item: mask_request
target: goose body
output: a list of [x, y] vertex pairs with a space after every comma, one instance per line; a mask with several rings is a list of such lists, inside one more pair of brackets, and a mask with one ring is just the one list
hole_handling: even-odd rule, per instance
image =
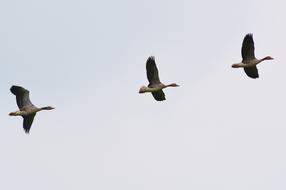
[[146, 64], [147, 77], [149, 82], [149, 84], [146, 88], [146, 86], [142, 86], [139, 91], [139, 93], [145, 93], [149, 92], [153, 94], [154, 99], [158, 101], [162, 101], [166, 99], [164, 94], [163, 89], [169, 87], [176, 87], [180, 86], [175, 83], [173, 83], [166, 85], [160, 82], [158, 71], [155, 61], [155, 58], [152, 56], [148, 58]]
[[12, 86], [10, 89], [10, 90], [16, 97], [16, 101], [19, 108], [19, 110], [14, 112], [9, 113], [10, 116], [22, 116], [23, 118], [23, 127], [26, 133], [30, 133], [29, 132], [35, 116], [37, 112], [44, 110], [50, 110], [54, 109], [53, 107], [49, 106], [39, 108], [32, 104], [29, 97], [29, 91], [26, 89], [22, 87], [18, 86]]
[[269, 56], [267, 56], [261, 59], [257, 59], [255, 56], [255, 54], [254, 49], [255, 51], [253, 36], [252, 34], [247, 34], [244, 38], [242, 45], [241, 52], [242, 57], [242, 61], [240, 63], [234, 64], [233, 63], [232, 68], [244, 68], [244, 70], [248, 77], [253, 78], [259, 78], [259, 75], [258, 70], [256, 66], [257, 65], [263, 61], [268, 60], [273, 60], [273, 58]]

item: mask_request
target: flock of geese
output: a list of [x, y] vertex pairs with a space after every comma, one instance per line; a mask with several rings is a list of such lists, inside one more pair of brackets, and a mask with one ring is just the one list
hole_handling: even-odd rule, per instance
[[[35, 116], [37, 112], [44, 110], [51, 110], [55, 107], [48, 106], [39, 108], [32, 104], [29, 97], [29, 91], [21, 86], [17, 86], [13, 85], [9, 90], [16, 96], [16, 100], [19, 110], [8, 114], [11, 116], [23, 116], [23, 127], [26, 133], [28, 134], [32, 125]], [[247, 76], [254, 79], [259, 77], [258, 70], [256, 66], [263, 61], [268, 60], [273, 60], [273, 57], [267, 56], [261, 59], [256, 59], [254, 51], [254, 43], [252, 34], [247, 34], [244, 38], [241, 51], [242, 57], [242, 62], [232, 65], [232, 68], [243, 68]], [[177, 83], [173, 83], [166, 85], [160, 82], [158, 70], [155, 62], [155, 58], [152, 56], [147, 59], [146, 65], [147, 77], [149, 82], [148, 86], [142, 86], [139, 91], [139, 93], [145, 93], [150, 92], [156, 101], [162, 101], [166, 99], [163, 90], [168, 87], [178, 87]]]

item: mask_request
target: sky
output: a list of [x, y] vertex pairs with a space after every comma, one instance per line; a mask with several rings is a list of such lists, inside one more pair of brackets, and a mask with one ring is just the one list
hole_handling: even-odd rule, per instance
[[[60, 0], [41, 1], [31, 0], [0, 1], [0, 89], [1, 106], [0, 111], [0, 189], [13, 190], [48, 190], [53, 189], [84, 190], [156, 190], [160, 189], [169, 190], [179, 189], [214, 190], [286, 190], [286, 154], [285, 150], [286, 138], [285, 102], [286, 88], [283, 83], [286, 79], [284, 72], [286, 68], [285, 43], [286, 39], [285, 12], [286, 1], [278, 0], [242, 0], [238, 1], [220, 0], [215, 1], [169, 0], [142, 1], [120, 0], [93, 1], [87, 0], [76, 1]], [[38, 113], [28, 136], [22, 128], [22, 117], [9, 117], [7, 113], [18, 110], [15, 97], [9, 90], [12, 85], [19, 85], [29, 89], [32, 102], [39, 106], [55, 106], [55, 110]], [[253, 33], [256, 49], [256, 57], [261, 58], [267, 55], [274, 57], [274, 61], [265, 61], [258, 66], [260, 78], [255, 80], [247, 77], [242, 69], [232, 69], [231, 64], [241, 62], [241, 46], [243, 38], [248, 33]], [[146, 59], [151, 55], [155, 56], [161, 82], [168, 83], [176, 82], [181, 87], [165, 89], [166, 101], [157, 103], [150, 94], [138, 94], [139, 86], [148, 85], [145, 68]]]

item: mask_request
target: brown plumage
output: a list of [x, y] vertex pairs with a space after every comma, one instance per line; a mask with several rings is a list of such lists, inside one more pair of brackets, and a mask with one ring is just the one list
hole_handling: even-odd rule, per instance
[[256, 59], [255, 54], [255, 50], [253, 36], [252, 34], [247, 34], [244, 38], [242, 45], [241, 52], [242, 58], [242, 62], [237, 64], [233, 64], [232, 67], [235, 68], [239, 68], [243, 67], [245, 72], [246, 73], [248, 77], [255, 79], [255, 78], [259, 78], [259, 75], [258, 70], [256, 65], [260, 63], [265, 60], [272, 60], [273, 58], [269, 56], [267, 56], [261, 59]]
[[11, 92], [16, 96], [16, 100], [18, 107], [21, 110], [14, 112], [12, 112], [8, 115], [13, 116], [22, 116], [23, 118], [23, 127], [26, 133], [30, 133], [29, 132], [35, 116], [37, 112], [41, 111], [42, 110], [50, 110], [54, 109], [54, 108], [50, 106], [38, 108], [39, 107], [34, 106], [30, 100], [29, 95], [29, 91], [26, 89], [22, 87], [18, 86], [12, 86], [10, 89]]
[[160, 101], [162, 101], [166, 99], [164, 94], [163, 89], [169, 87], [176, 87], [180, 86], [175, 83], [170, 84], [168, 85], [164, 85], [164, 84], [160, 82], [158, 70], [155, 62], [155, 58], [152, 56], [147, 59], [146, 66], [147, 77], [149, 82], [148, 87], [144, 86], [141, 87], [139, 91], [139, 93], [151, 92], [155, 100]]

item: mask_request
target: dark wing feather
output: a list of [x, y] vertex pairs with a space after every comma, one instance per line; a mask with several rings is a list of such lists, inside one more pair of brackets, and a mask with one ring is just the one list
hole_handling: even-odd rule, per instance
[[23, 116], [23, 127], [25, 131], [25, 133], [26, 133], [28, 134], [30, 130], [32, 124], [35, 116], [36, 114], [37, 113], [26, 116]]
[[158, 90], [160, 91], [152, 92], [152, 94], [155, 100], [160, 101], [167, 100], [165, 99], [165, 95], [163, 91], [163, 90]]
[[22, 87], [18, 86], [12, 86], [10, 89], [10, 90], [16, 97], [17, 104], [20, 109], [26, 106], [30, 106], [33, 105], [30, 100], [29, 95], [29, 91]]
[[251, 78], [255, 78], [253, 79], [258, 78], [259, 78], [259, 75], [258, 70], [256, 66], [252, 67], [244, 67], [244, 70], [248, 77], [249, 76]]
[[251, 34], [247, 34], [244, 38], [242, 45], [241, 53], [242, 55], [243, 61], [246, 60], [250, 60], [255, 59], [255, 55], [254, 51], [255, 47], [254, 46], [253, 35]]
[[148, 58], [146, 64], [147, 76], [148, 80], [151, 85], [153, 84], [157, 84], [160, 83], [159, 77], [158, 70], [156, 66], [155, 60], [156, 59], [152, 56]]

